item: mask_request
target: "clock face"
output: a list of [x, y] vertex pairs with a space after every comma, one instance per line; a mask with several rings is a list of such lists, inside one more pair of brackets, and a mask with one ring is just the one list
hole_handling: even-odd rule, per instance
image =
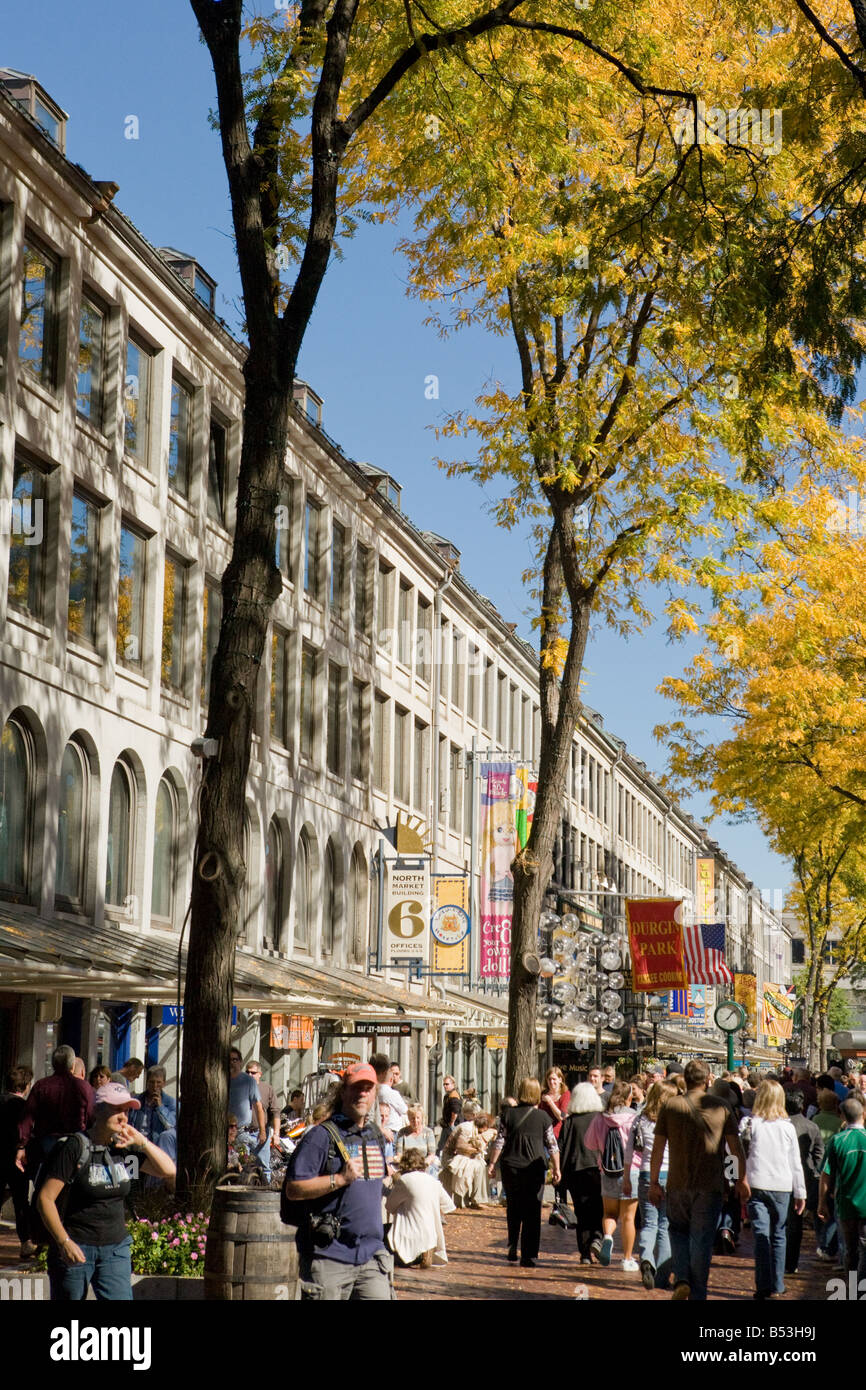
[[717, 1026], [725, 1032], [734, 1032], [741, 1028], [745, 1021], [745, 1012], [741, 1005], [733, 1001], [725, 1001], [716, 1008], [714, 1016]]

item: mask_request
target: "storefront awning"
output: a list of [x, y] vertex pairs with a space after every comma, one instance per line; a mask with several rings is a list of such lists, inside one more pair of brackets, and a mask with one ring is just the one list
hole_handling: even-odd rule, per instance
[[[7, 991], [34, 994], [61, 993], [85, 998], [154, 1004], [176, 1003], [178, 984], [178, 939], [175, 933], [111, 923], [99, 927], [55, 919], [46, 919], [9, 906], [0, 909], [0, 988]], [[422, 992], [337, 967], [258, 956], [240, 947], [236, 953], [234, 1003], [239, 1007], [266, 1012], [307, 1013], [314, 1017], [415, 1017], [433, 1021], [452, 1019], [460, 1010]], [[186, 971], [186, 950], [181, 951], [181, 970]]]

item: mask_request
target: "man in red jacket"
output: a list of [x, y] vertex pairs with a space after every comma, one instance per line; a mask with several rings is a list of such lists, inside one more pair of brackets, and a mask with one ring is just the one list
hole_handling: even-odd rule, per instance
[[30, 1092], [25, 1113], [19, 1125], [16, 1166], [23, 1171], [25, 1167], [25, 1157], [29, 1155], [34, 1167], [52, 1148], [60, 1135], [85, 1132], [91, 1122], [94, 1105], [94, 1093], [88, 1083], [72, 1074], [72, 1069], [76, 1059], [74, 1049], [62, 1044], [55, 1050], [52, 1060], [54, 1074], [35, 1083]]

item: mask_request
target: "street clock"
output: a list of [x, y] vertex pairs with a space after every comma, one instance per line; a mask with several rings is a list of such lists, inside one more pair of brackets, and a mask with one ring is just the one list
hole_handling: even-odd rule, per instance
[[716, 1008], [714, 1014], [714, 1021], [721, 1030], [727, 1033], [737, 1032], [745, 1026], [747, 1018], [746, 1010], [739, 1002], [728, 1000], [720, 1003]]

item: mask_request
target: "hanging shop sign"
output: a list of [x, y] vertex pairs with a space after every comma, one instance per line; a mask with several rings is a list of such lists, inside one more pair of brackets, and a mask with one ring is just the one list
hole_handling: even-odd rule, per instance
[[467, 874], [454, 875], [437, 875], [432, 881], [432, 913], [430, 926], [432, 939], [432, 969], [436, 972], [462, 974], [469, 974], [470, 930], [470, 918], [468, 910], [469, 880]]
[[270, 1046], [276, 1050], [306, 1050], [312, 1047], [315, 1024], [314, 1018], [305, 1016], [281, 1014], [271, 1014]]
[[427, 964], [429, 953], [429, 906], [430, 888], [429, 867], [426, 863], [413, 867], [400, 867], [393, 863], [387, 863], [385, 873], [384, 898], [385, 960], [402, 964], [413, 960]]
[[682, 900], [646, 898], [648, 899], [626, 899], [626, 911], [633, 976], [632, 989], [636, 992], [653, 992], [687, 988], [688, 984], [684, 969], [681, 919], [682, 915]]
[[488, 1050], [503, 1050], [507, 1049], [507, 1034], [491, 1034], [486, 1036], [486, 1046]]
[[762, 1032], [775, 1040], [770, 1046], [781, 1046], [783, 1040], [791, 1038], [793, 1031], [793, 1022], [796, 1005], [796, 997], [784, 985], [766, 983], [763, 988], [762, 1021]]
[[[177, 1026], [179, 1021], [182, 1026], [184, 1022], [184, 1006], [181, 1004], [179, 1013], [176, 1005], [162, 1005], [161, 1023], [165, 1026]], [[236, 1026], [238, 1013], [237, 1006], [233, 1006], [232, 1011], [232, 1026]]]

